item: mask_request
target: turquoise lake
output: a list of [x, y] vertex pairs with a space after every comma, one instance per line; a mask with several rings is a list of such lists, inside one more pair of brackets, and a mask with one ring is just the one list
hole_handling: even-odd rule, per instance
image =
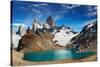
[[57, 49], [55, 50], [49, 50], [43, 51], [31, 52], [25, 53], [23, 59], [29, 61], [47, 61], [56, 60], [69, 59], [79, 59], [83, 58], [96, 54], [96, 52], [90, 51], [86, 52], [82, 52], [78, 53], [71, 49]]

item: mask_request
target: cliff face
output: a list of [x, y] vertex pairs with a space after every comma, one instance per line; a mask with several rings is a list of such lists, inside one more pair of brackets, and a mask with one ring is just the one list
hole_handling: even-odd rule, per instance
[[49, 16], [46, 21], [46, 23], [52, 27], [52, 29], [55, 25], [55, 23], [52, 17], [50, 16]]
[[53, 36], [49, 33], [45, 32], [47, 33], [41, 33], [40, 35], [38, 34], [31, 33], [33, 32], [31, 30], [29, 33], [25, 34], [22, 38], [21, 40], [20, 38], [19, 44], [17, 48], [17, 52], [18, 51], [22, 50], [26, 52], [27, 51], [37, 51], [50, 49], [55, 48], [54, 45], [54, 43], [52, 41]]

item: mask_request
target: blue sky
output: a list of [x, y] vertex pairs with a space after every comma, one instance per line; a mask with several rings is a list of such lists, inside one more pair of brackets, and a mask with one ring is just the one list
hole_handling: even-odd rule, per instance
[[41, 23], [45, 23], [46, 20], [48, 16], [52, 16], [57, 26], [59, 26], [63, 24], [67, 26], [71, 26], [74, 30], [79, 32], [80, 30], [81, 32], [82, 27], [87, 24], [96, 20], [97, 18], [97, 6], [93, 5], [88, 5], [72, 4], [66, 4], [56, 3], [52, 3], [36, 2], [30, 2], [26, 1], [28, 2], [22, 1], [13, 1], [11, 8], [12, 6], [12, 21], [13, 29], [16, 30], [17, 30], [19, 25], [23, 25], [26, 29], [28, 26], [31, 27], [34, 19], [35, 18]]

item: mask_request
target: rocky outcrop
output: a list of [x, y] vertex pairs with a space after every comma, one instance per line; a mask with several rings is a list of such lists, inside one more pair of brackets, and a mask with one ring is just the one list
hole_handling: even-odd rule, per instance
[[83, 28], [79, 35], [76, 36], [71, 39], [71, 43], [72, 42], [74, 47], [77, 49], [82, 50], [87, 50], [85, 49], [90, 50], [96, 49], [95, 50], [97, 49], [96, 45], [97, 47], [97, 21], [94, 22], [89, 24], [83, 27]]
[[28, 34], [30, 30], [30, 27], [28, 27], [26, 31]]
[[46, 21], [46, 23], [52, 27], [52, 29], [55, 25], [54, 19], [50, 16], [49, 16]]
[[35, 33], [43, 28], [43, 26], [39, 24], [39, 23], [35, 18], [32, 26], [32, 32]]
[[26, 35], [26, 29], [22, 26], [20, 25], [17, 32], [15, 33], [22, 37], [25, 33]]
[[21, 40], [20, 38], [19, 44], [17, 48], [17, 51], [20, 51], [21, 50], [25, 52], [30, 51], [37, 51], [46, 50], [50, 49], [55, 48], [54, 45], [54, 43], [52, 41], [53, 36], [49, 33], [46, 32], [41, 34], [42, 35], [34, 34], [31, 30], [29, 33], [25, 34], [22, 38]]

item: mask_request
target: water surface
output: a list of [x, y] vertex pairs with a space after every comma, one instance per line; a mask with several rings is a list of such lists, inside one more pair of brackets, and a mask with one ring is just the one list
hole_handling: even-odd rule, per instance
[[43, 51], [31, 52], [25, 53], [23, 58], [24, 60], [33, 61], [46, 61], [55, 60], [68, 59], [79, 59], [87, 57], [92, 55], [96, 53], [97, 52], [90, 51], [86, 52], [76, 53], [74, 50], [70, 49], [57, 49], [55, 50], [49, 50]]

